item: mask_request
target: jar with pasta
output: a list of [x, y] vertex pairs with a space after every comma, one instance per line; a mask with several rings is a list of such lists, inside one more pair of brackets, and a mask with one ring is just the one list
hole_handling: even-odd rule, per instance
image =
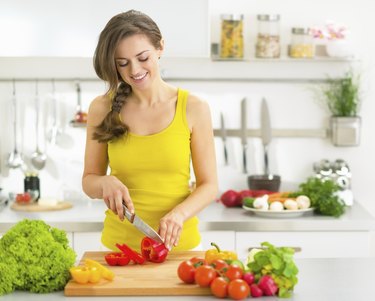
[[260, 15], [257, 15], [258, 25], [258, 32], [256, 46], [256, 57], [261, 58], [279, 58], [281, 49], [280, 44], [280, 15], [273, 15], [264, 14]]
[[221, 16], [221, 34], [220, 53], [220, 57], [224, 59], [242, 59], [244, 53], [243, 46], [244, 48], [243, 41], [243, 14], [234, 15], [236, 14], [226, 14]]
[[291, 42], [289, 55], [293, 58], [313, 58], [315, 54], [315, 46], [313, 41], [313, 37], [310, 33], [310, 32], [309, 28], [305, 28], [295, 27], [293, 28], [292, 29], [292, 38]]

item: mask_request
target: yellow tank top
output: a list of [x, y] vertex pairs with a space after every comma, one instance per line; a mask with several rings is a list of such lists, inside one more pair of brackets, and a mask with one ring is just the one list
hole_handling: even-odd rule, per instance
[[[121, 138], [108, 144], [109, 165], [111, 169], [111, 174], [117, 177], [128, 188], [135, 207], [135, 213], [158, 232], [160, 219], [177, 205], [185, 200], [190, 194], [189, 186], [190, 172], [190, 131], [188, 127], [186, 116], [186, 108], [188, 92], [179, 88], [175, 114], [172, 122], [163, 130], [155, 134], [145, 136], [129, 133]], [[140, 250], [140, 244], [144, 234], [140, 232], [126, 219], [122, 222], [111, 210], [107, 210], [102, 233], [102, 243], [110, 249], [117, 250], [115, 243], [125, 243], [136, 250]], [[198, 229], [198, 217], [193, 217], [184, 223], [179, 243], [173, 250], [188, 250], [197, 246], [200, 242], [200, 235]]]

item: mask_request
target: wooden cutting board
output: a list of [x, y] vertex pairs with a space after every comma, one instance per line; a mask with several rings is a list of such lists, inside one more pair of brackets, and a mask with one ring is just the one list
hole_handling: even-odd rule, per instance
[[64, 292], [66, 296], [117, 296], [166, 295], [211, 295], [210, 288], [202, 288], [195, 284], [185, 284], [178, 278], [177, 271], [179, 264], [183, 261], [195, 256], [204, 257], [204, 251], [185, 251], [170, 254], [165, 262], [159, 264], [147, 262], [142, 265], [131, 264], [126, 266], [121, 266], [112, 267], [107, 265], [104, 259], [104, 255], [109, 252], [86, 252], [81, 260], [80, 265], [83, 265], [84, 258], [89, 258], [98, 261], [112, 270], [115, 274], [113, 281], [109, 281], [102, 279], [98, 284], [79, 284], [72, 280], [67, 283]]
[[63, 210], [68, 209], [73, 207], [72, 203], [64, 201], [60, 202], [59, 202], [55, 205], [41, 205], [37, 203], [29, 204], [18, 204], [15, 202], [12, 204], [10, 208], [17, 211], [35, 212], [50, 211]]

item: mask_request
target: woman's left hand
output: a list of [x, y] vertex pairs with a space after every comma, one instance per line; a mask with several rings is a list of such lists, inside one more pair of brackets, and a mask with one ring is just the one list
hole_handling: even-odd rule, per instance
[[164, 239], [164, 243], [166, 247], [170, 250], [171, 250], [172, 246], [177, 246], [178, 242], [179, 242], [180, 236], [182, 230], [184, 219], [182, 214], [174, 210], [173, 210], [167, 214], [162, 218], [161, 218], [159, 226], [159, 232], [160, 236]]

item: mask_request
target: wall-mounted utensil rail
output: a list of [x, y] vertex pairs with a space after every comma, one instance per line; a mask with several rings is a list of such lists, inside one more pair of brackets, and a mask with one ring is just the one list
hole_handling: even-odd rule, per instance
[[[329, 129], [272, 129], [272, 137], [279, 138], [319, 138], [324, 139], [329, 137]], [[246, 133], [247, 137], [254, 138], [261, 138], [261, 129], [247, 129]], [[241, 129], [226, 129], [227, 137], [235, 137], [242, 138], [242, 133]], [[220, 129], [214, 129], [214, 136], [220, 137]]]

